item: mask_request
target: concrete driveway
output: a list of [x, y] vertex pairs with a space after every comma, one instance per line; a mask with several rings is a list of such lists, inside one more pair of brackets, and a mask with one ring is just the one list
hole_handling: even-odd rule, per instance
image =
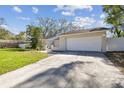
[[115, 67], [113, 65], [102, 53], [86, 52], [62, 52], [64, 53], [59, 54], [61, 53], [56, 54], [38, 62], [24, 67], [15, 71], [10, 72], [6, 74], [0, 76], [0, 87], [28, 87], [32, 88], [37, 87], [63, 87], [86, 87], [90, 88], [109, 87], [124, 87], [124, 75]]

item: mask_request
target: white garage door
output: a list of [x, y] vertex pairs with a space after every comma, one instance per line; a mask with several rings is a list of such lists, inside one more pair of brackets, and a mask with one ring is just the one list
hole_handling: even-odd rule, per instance
[[67, 50], [76, 51], [101, 51], [101, 37], [85, 37], [81, 38], [67, 38]]

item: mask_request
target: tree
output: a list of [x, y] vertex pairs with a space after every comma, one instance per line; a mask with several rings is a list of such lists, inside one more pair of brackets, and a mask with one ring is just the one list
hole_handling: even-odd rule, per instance
[[42, 28], [43, 34], [43, 38], [49, 38], [54, 36], [53, 33], [56, 32], [57, 21], [51, 18], [44, 18], [40, 17], [42, 18], [38, 18], [40, 28], [41, 26]]
[[20, 32], [19, 34], [15, 35], [15, 39], [18, 40], [25, 40], [26, 38], [26, 32]]
[[10, 39], [14, 39], [14, 33], [13, 35], [10, 31], [3, 27], [3, 25], [6, 25], [5, 19], [4, 18], [0, 18], [0, 39], [4, 39], [5, 40]]
[[0, 18], [0, 26], [3, 25], [7, 24], [6, 23], [4, 18]]
[[9, 39], [14, 39], [14, 35], [9, 31], [3, 28], [0, 28], [0, 39], [8, 40]]
[[124, 36], [124, 6], [120, 5], [105, 5], [103, 6], [103, 10], [107, 15], [105, 21], [112, 26], [111, 32], [114, 33], [115, 37], [119, 37]]
[[43, 38], [49, 38], [57, 36], [62, 34], [66, 32], [73, 31], [74, 30], [74, 26], [73, 26], [72, 22], [68, 22], [67, 20], [62, 18], [63, 19], [54, 20], [56, 19], [48, 18], [44, 18], [40, 17], [42, 18], [38, 18], [39, 24], [39, 26], [43, 28], [42, 30], [43, 32]]
[[66, 22], [68, 21], [64, 19], [59, 19], [58, 21], [59, 27], [58, 28], [60, 33], [64, 33], [67, 32], [68, 27], [69, 23], [70, 22]]
[[41, 49], [42, 47], [42, 28], [31, 25], [27, 25], [26, 36], [28, 41], [31, 41], [31, 48], [36, 49], [37, 48]]

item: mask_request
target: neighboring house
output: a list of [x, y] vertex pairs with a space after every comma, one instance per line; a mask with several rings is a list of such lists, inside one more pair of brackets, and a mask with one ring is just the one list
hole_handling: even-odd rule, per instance
[[[26, 42], [18, 40], [0, 40], [0, 48], [13, 48], [20, 47], [21, 44], [21, 47], [23, 43], [24, 45]], [[25, 46], [23, 46], [23, 47], [24, 47]]]
[[62, 34], [59, 36], [52, 38], [46, 40], [46, 49], [48, 52], [53, 51], [94, 51], [98, 52], [115, 51], [124, 51], [124, 37], [116, 38], [109, 38], [111, 37], [107, 38], [106, 36], [106, 32], [110, 30], [107, 28], [93, 28], [95, 29], [90, 29], [81, 31], [69, 32]]
[[90, 51], [105, 52], [106, 50], [106, 31], [110, 30], [107, 28], [96, 28], [94, 29], [84, 30], [82, 31], [68, 32], [60, 35], [60, 36], [48, 39], [47, 38], [47, 42], [46, 47], [49, 52], [49, 50], [56, 51]]

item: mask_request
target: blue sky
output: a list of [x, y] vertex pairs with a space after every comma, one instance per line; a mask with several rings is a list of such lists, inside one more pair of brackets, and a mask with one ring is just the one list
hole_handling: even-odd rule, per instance
[[13, 6], [2, 6], [1, 4], [0, 9], [0, 17], [6, 18], [5, 19], [7, 23], [7, 26], [2, 26], [8, 29], [12, 32], [16, 34], [20, 32], [21, 31], [25, 31], [26, 27], [26, 26], [37, 19], [37, 17], [49, 17], [57, 19], [64, 18], [68, 20], [68, 21], [72, 21], [75, 25], [79, 25], [79, 26], [87, 28], [89, 27], [93, 28], [94, 27], [102, 27], [107, 25], [103, 22], [105, 15], [102, 10], [102, 6], [98, 5], [100, 6], [80, 6], [65, 6], [47, 5], [31, 5]]

